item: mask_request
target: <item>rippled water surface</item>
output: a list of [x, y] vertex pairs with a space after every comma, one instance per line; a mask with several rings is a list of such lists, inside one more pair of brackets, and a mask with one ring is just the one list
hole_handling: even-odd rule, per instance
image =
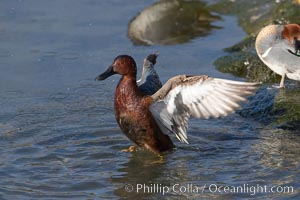
[[[145, 56], [159, 49], [160, 53], [156, 67], [163, 82], [177, 74], [206, 74], [217, 77], [242, 80], [233, 76], [216, 71], [212, 64], [215, 59], [225, 54], [222, 49], [240, 41], [245, 35], [234, 16], [225, 16], [209, 12], [202, 16], [207, 21], [185, 27], [180, 33], [180, 37], [173, 32], [171, 43], [165, 43], [166, 31], [160, 36], [143, 34], [148, 43], [139, 45], [127, 36], [130, 23], [140, 12], [154, 4], [152, 0], [112, 1], [80, 0], [76, 1], [66, 0], [42, 1], [2, 0], [0, 7], [0, 171], [0, 199], [155, 199], [162, 198], [162, 192], [154, 189], [154, 183], [160, 188], [166, 186], [170, 189], [163, 197], [170, 199], [176, 198], [185, 199], [250, 199], [256, 197], [262, 199], [299, 199], [299, 167], [300, 139], [299, 134], [265, 125], [262, 120], [237, 113], [222, 119], [202, 120], [191, 120], [188, 132], [190, 145], [182, 144], [172, 137], [178, 147], [175, 151], [158, 156], [140, 150], [130, 153], [120, 151], [132, 145], [120, 130], [114, 118], [113, 105], [114, 90], [119, 77], [116, 75], [103, 82], [95, 82], [94, 78], [106, 68], [118, 54], [129, 54], [133, 56], [140, 67]], [[264, 192], [256, 193], [250, 188], [258, 185], [269, 188], [273, 186], [293, 186], [293, 192]], [[214, 186], [244, 186], [250, 187], [249, 192], [218, 192]], [[261, 93], [266, 94], [266, 106], [272, 106], [272, 99], [279, 95], [278, 90], [264, 86]], [[203, 5], [190, 5], [186, 2], [183, 6], [175, 9], [184, 10]], [[148, 191], [141, 190], [137, 191], [138, 184], [148, 185]], [[197, 187], [199, 191], [188, 191], [188, 186]], [[153, 46], [148, 46], [152, 36], [156, 39]], [[207, 27], [204, 33], [198, 27]], [[191, 20], [189, 16], [183, 20]]]

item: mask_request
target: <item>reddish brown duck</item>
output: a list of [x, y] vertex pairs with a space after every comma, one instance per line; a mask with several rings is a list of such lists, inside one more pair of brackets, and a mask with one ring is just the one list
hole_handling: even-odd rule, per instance
[[146, 95], [139, 90], [136, 81], [136, 75], [137, 73], [136, 64], [133, 58], [127, 55], [121, 55], [116, 57], [111, 66], [103, 73], [96, 77], [96, 80], [103, 80], [114, 74], [119, 74], [122, 76], [117, 86], [115, 94], [114, 106], [116, 119], [120, 127], [127, 137], [139, 146], [153, 152], [158, 153], [172, 149], [174, 145], [168, 134], [173, 133], [180, 141], [188, 143], [188, 139], [186, 133], [189, 118], [191, 117], [207, 119], [211, 117], [215, 118], [227, 115], [240, 107], [238, 103], [246, 100], [245, 96], [253, 94], [257, 88], [258, 84], [234, 81], [209, 77], [204, 75], [187, 76], [183, 75], [176, 76], [168, 80], [166, 84], [152, 96]]

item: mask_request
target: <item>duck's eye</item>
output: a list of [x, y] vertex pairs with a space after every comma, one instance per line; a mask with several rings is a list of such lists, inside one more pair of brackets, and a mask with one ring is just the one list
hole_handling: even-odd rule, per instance
[[121, 65], [125, 62], [121, 61], [116, 62], [117, 65]]

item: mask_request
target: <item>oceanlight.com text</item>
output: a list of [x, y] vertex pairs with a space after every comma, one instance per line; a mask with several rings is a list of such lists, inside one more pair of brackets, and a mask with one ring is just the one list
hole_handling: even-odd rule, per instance
[[273, 193], [292, 194], [294, 191], [294, 186], [280, 185], [273, 186], [269, 185], [262, 185], [258, 184], [252, 185], [248, 184], [236, 185], [221, 185], [212, 183], [210, 184], [206, 184], [202, 185], [202, 186], [190, 183], [186, 184], [179, 184], [177, 183], [173, 185], [166, 185], [155, 183], [148, 184], [125, 184], [124, 188], [126, 192], [144, 193], [151, 194], [160, 194], [164, 195], [169, 193], [188, 194], [212, 193], [213, 194], [248, 194], [252, 196], [257, 194], [268, 193]]

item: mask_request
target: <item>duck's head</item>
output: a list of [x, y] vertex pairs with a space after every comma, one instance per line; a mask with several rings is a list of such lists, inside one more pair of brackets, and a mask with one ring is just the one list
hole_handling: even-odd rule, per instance
[[300, 26], [297, 24], [287, 24], [289, 25], [285, 25], [282, 32], [281, 33], [282, 38], [286, 39], [294, 48], [295, 52], [288, 51], [291, 53], [299, 57], [300, 45]]
[[295, 41], [299, 41], [300, 39], [300, 26], [297, 24], [288, 24], [284, 26], [282, 31], [281, 34], [282, 38], [283, 38], [289, 41], [291, 44], [295, 45]]
[[147, 56], [144, 60], [144, 64], [146, 62], [152, 63], [150, 64], [154, 65], [156, 64], [156, 60], [159, 55], [159, 52], [157, 51], [153, 54], [151, 54]]
[[115, 74], [119, 74], [123, 76], [136, 77], [137, 70], [136, 68], [136, 64], [134, 60], [131, 56], [125, 55], [119, 55], [114, 59], [113, 63], [109, 66], [107, 70], [95, 78], [95, 80], [104, 80], [110, 76]]

